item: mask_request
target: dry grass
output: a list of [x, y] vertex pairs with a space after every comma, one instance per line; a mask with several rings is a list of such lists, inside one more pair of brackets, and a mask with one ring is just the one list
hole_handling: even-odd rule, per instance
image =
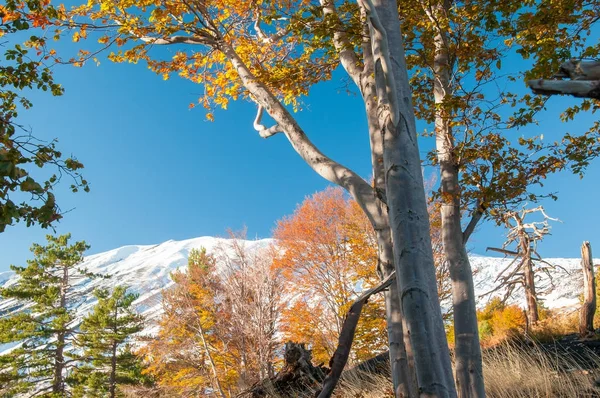
[[588, 350], [582, 353], [591, 361], [594, 369], [584, 369], [590, 366], [582, 365], [583, 361], [577, 360], [571, 356], [558, 355], [546, 352], [539, 346], [529, 347], [525, 349], [513, 344], [507, 344], [484, 353], [484, 375], [488, 397], [494, 398], [557, 397], [571, 398], [582, 397], [600, 397], [600, 390], [595, 386], [595, 382], [600, 376], [600, 357]]
[[[595, 381], [600, 379], [600, 357], [592, 352], [585, 352], [586, 357], [591, 358], [594, 369], [586, 369], [581, 365], [582, 361], [575, 360], [571, 357], [559, 356], [553, 353], [544, 352], [540, 346], [527, 347], [527, 349], [514, 344], [507, 344], [484, 352], [484, 375], [488, 398], [548, 398], [552, 397], [571, 398], [600, 397], [600, 388], [596, 387]], [[361, 374], [356, 374], [345, 380], [336, 392], [335, 397], [369, 398], [392, 397], [392, 390], [390, 380], [384, 376]]]
[[[586, 348], [579, 352], [581, 358], [577, 361], [572, 357], [546, 351], [540, 346], [526, 346], [522, 344], [507, 343], [484, 351], [484, 375], [488, 398], [575, 398], [600, 397], [600, 389], [595, 385], [596, 380], [600, 380], [600, 356]], [[359, 371], [353, 371], [345, 373], [333, 396], [339, 398], [393, 398], [393, 390], [388, 375], [373, 374]], [[313, 385], [301, 392], [283, 396], [272, 391], [267, 392], [268, 398], [314, 398], [315, 390]], [[171, 397], [171, 395], [164, 395], [157, 391], [145, 390], [141, 394], [128, 391], [127, 397]]]

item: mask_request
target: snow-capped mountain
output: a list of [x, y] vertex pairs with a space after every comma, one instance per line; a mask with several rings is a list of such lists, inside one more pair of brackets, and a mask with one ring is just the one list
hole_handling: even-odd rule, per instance
[[[139, 294], [135, 304], [137, 310], [148, 318], [148, 326], [144, 333], [151, 334], [157, 330], [154, 322], [161, 313], [161, 291], [172, 284], [170, 273], [186, 265], [189, 252], [193, 249], [205, 248], [209, 253], [225, 240], [208, 236], [180, 241], [170, 240], [157, 245], [138, 245], [126, 246], [98, 254], [87, 256], [82, 266], [94, 273], [112, 275], [111, 279], [88, 279], [79, 281], [75, 288], [86, 296], [86, 302], [77, 309], [79, 320], [92, 308], [96, 301], [92, 293], [95, 288], [108, 287], [119, 284], [129, 286], [130, 290]], [[546, 295], [541, 294], [540, 298], [548, 308], [577, 307], [582, 289], [582, 274], [579, 259], [549, 258], [547, 262], [558, 266], [554, 272], [554, 290]], [[471, 255], [471, 264], [475, 272], [476, 295], [481, 296], [493, 289], [497, 275], [510, 263], [510, 259]], [[1, 300], [0, 305], [0, 316], [19, 310], [19, 304], [13, 300]], [[0, 286], [7, 286], [16, 283], [17, 279], [12, 272], [1, 272], [0, 277]], [[272, 240], [245, 241], [245, 250], [254, 250], [269, 244]], [[540, 275], [539, 289], [541, 293], [550, 283], [547, 277]], [[518, 291], [512, 301], [518, 304], [524, 304], [523, 293]], [[485, 295], [479, 301], [479, 305], [484, 305], [493, 295]], [[500, 290], [495, 295], [502, 295], [504, 291]], [[600, 260], [596, 260], [594, 264], [599, 264]]]

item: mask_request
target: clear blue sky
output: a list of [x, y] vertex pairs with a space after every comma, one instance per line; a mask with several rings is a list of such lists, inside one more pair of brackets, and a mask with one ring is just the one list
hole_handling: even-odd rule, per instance
[[[58, 190], [57, 199], [63, 210], [72, 209], [57, 226], [57, 233], [72, 232], [75, 239], [85, 239], [92, 247], [90, 254], [129, 244], [154, 244], [170, 239], [178, 240], [207, 235], [222, 235], [227, 227], [238, 229], [246, 224], [250, 237], [269, 237], [276, 220], [290, 213], [304, 197], [328, 185], [295, 154], [282, 134], [264, 141], [251, 127], [256, 108], [248, 103], [233, 103], [228, 111], [217, 111], [215, 123], [207, 122], [201, 109], [189, 110], [187, 105], [196, 100], [201, 90], [199, 86], [177, 78], [165, 81], [146, 69], [144, 65], [116, 65], [103, 59], [100, 68], [90, 64], [81, 69], [65, 66], [56, 68], [56, 79], [67, 88], [64, 97], [54, 98], [44, 93], [33, 93], [34, 109], [22, 113], [21, 122], [30, 126], [37, 137], [48, 139], [59, 137], [59, 146], [65, 154], [74, 153], [85, 165], [85, 177], [91, 182], [91, 193], [70, 194], [67, 189], [68, 181]], [[345, 94], [339, 73], [334, 81], [313, 88], [304, 110], [297, 115], [300, 123], [310, 137], [324, 152], [369, 179], [370, 161], [364, 114], [359, 98]], [[600, 245], [599, 233], [600, 217], [595, 202], [600, 193], [600, 162], [596, 162], [583, 180], [566, 173], [550, 178], [545, 186], [550, 190], [559, 192], [559, 201], [544, 203], [549, 214], [562, 220], [540, 248], [543, 255], [550, 257], [577, 257], [583, 239]], [[18, 224], [0, 235], [0, 271], [8, 270], [9, 264], [24, 264], [32, 242], [42, 242], [47, 231]], [[550, 110], [540, 117], [539, 131], [550, 137], [565, 131], [578, 132], [594, 120], [593, 115], [586, 115], [567, 127], [558, 120], [559, 110], [578, 99], [556, 97], [550, 100]], [[504, 231], [487, 223], [472, 237], [472, 252], [483, 254], [487, 245], [501, 245]], [[421, 140], [422, 154], [433, 145], [431, 137]]]

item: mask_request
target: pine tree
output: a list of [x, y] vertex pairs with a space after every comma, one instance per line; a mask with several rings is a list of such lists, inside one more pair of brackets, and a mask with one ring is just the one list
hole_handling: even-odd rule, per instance
[[0, 344], [12, 344], [15, 348], [8, 353], [0, 356], [0, 396], [12, 396], [19, 393], [33, 393], [38, 397], [63, 397], [67, 391], [65, 376], [76, 360], [74, 353], [67, 349], [75, 338], [74, 309], [82, 298], [72, 287], [79, 279], [93, 276], [77, 266], [83, 261], [83, 254], [89, 247], [83, 240], [69, 246], [70, 234], [55, 237], [48, 234], [46, 247], [35, 243], [31, 249], [35, 258], [28, 261], [28, 267], [11, 266], [19, 278], [16, 284], [0, 289], [0, 296], [5, 299], [14, 299], [18, 311], [0, 319]]
[[89, 397], [109, 397], [114, 398], [117, 394], [117, 386], [121, 384], [139, 384], [141, 377], [141, 361], [132, 351], [129, 343], [133, 335], [143, 329], [143, 317], [135, 312], [132, 305], [139, 295], [127, 292], [127, 288], [123, 286], [118, 286], [111, 292], [105, 289], [100, 289], [95, 292], [98, 302], [90, 314], [85, 317], [80, 328], [80, 333], [75, 345], [82, 350], [82, 364], [72, 375], [71, 380], [75, 387], [74, 396]]

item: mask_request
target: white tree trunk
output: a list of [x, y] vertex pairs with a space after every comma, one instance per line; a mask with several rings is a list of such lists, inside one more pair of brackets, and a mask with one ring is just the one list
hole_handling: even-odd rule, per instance
[[[364, 70], [359, 78], [361, 92], [363, 97], [369, 130], [373, 176], [373, 184], [378, 200], [377, 225], [372, 225], [375, 229], [378, 245], [378, 268], [383, 280], [394, 271], [393, 243], [386, 204], [382, 200], [386, 190], [385, 181], [385, 173], [383, 157], [383, 139], [378, 117], [376, 84], [374, 78], [374, 65], [371, 50], [371, 40], [366, 38], [363, 47]], [[390, 364], [395, 397], [418, 397], [417, 384], [410, 338], [403, 324], [404, 318], [402, 314], [398, 284], [394, 282], [385, 294], [387, 327], [389, 346]]]
[[595, 333], [594, 324], [594, 317], [596, 309], [596, 286], [594, 274], [592, 255], [590, 243], [586, 241], [582, 243], [581, 252], [582, 259], [581, 263], [583, 271], [584, 289], [584, 302], [581, 309], [579, 330], [582, 337], [586, 337]]
[[[452, 94], [450, 79], [451, 69], [447, 38], [443, 31], [439, 30], [434, 39], [435, 48], [434, 63], [434, 98], [436, 107], [435, 126], [437, 156], [440, 169], [440, 178], [442, 198], [441, 211], [442, 235], [445, 256], [448, 263], [451, 280], [455, 337], [455, 368], [457, 388], [459, 397], [485, 397], [481, 351], [478, 332], [474, 286], [472, 272], [463, 237], [461, 222], [461, 208], [459, 178], [459, 169], [454, 154], [454, 139], [450, 123], [450, 116], [445, 112], [444, 103]], [[437, 11], [441, 14], [447, 11], [440, 7]], [[431, 14], [432, 21], [435, 25], [435, 18]]]
[[559, 73], [554, 77], [563, 78], [568, 78], [572, 80], [557, 80], [537, 79], [528, 81], [527, 83], [534, 93], [545, 95], [570, 95], [585, 98], [600, 99], [600, 61], [587, 61], [571, 60], [562, 64]]
[[[346, 189], [361, 207], [374, 227], [376, 231], [384, 231], [389, 228], [389, 220], [382, 211], [382, 203], [377, 197], [377, 193], [368, 183], [351, 170], [325, 156], [308, 138], [291, 115], [271, 93], [255, 78], [232, 48], [225, 45], [221, 49], [236, 69], [244, 85], [248, 89], [259, 106], [264, 107], [277, 124], [276, 129], [261, 129], [272, 132], [267, 137], [280, 130], [285, 134], [292, 146], [314, 171], [329, 181]], [[389, 302], [387, 315], [391, 334], [390, 339], [394, 344], [390, 351], [393, 362], [405, 363], [402, 358], [406, 357], [402, 345], [402, 337], [404, 333], [401, 320], [402, 316], [399, 306]], [[411, 396], [411, 371], [400, 366], [396, 366], [393, 378], [396, 383], [395, 388], [407, 396]], [[383, 261], [387, 263], [389, 254], [385, 254], [379, 251]], [[394, 300], [393, 295], [398, 294], [392, 290], [387, 296], [389, 300]]]
[[528, 85], [535, 94], [550, 95], [570, 95], [576, 97], [585, 98], [600, 99], [600, 81], [575, 81], [555, 80], [537, 79], [528, 81]]
[[386, 195], [394, 247], [394, 260], [403, 313], [410, 336], [420, 397], [447, 397], [456, 395], [451, 365], [437, 292], [435, 271], [429, 231], [429, 220], [416, 135], [415, 123], [396, 2], [388, 0], [377, 0], [372, 3], [368, 1], [362, 3], [366, 7], [372, 7], [371, 18], [374, 56], [376, 63], [377, 90], [381, 108], [380, 118], [384, 142], [384, 163], [386, 182]]

